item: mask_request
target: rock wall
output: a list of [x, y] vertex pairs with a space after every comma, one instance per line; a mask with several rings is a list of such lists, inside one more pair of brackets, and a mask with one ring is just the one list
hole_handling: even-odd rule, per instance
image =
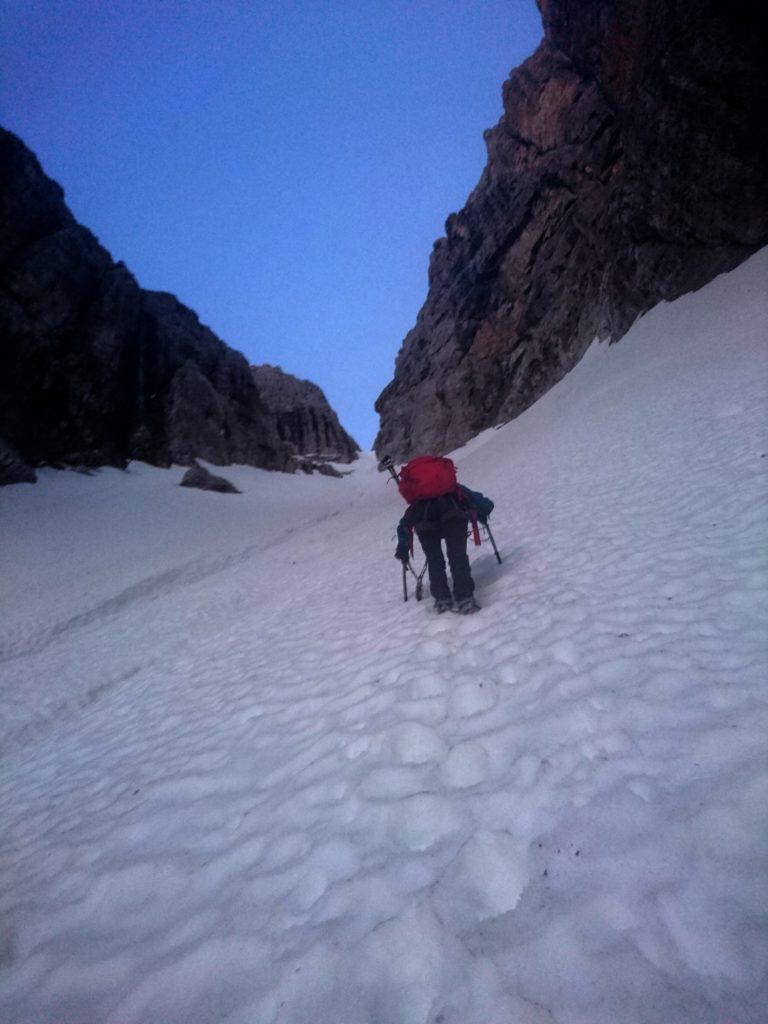
[[196, 456], [218, 464], [237, 462], [273, 469], [290, 468], [291, 450], [279, 438], [275, 421], [262, 402], [246, 359], [223, 343], [172, 295], [142, 290], [122, 263], [116, 263], [91, 233], [75, 221], [65, 204], [62, 189], [44, 174], [36, 158], [17, 137], [0, 129], [0, 392], [0, 437], [29, 465], [121, 465], [133, 458], [164, 466], [173, 462], [190, 465]]
[[446, 220], [446, 236], [435, 243], [430, 262], [428, 297], [397, 357], [394, 378], [375, 403], [382, 420], [375, 451], [400, 460], [421, 452], [448, 452], [485, 428], [516, 417], [573, 367], [595, 337], [616, 342], [638, 316], [659, 302], [700, 287], [768, 242], [765, 13], [753, 4], [704, 0], [539, 0], [546, 37], [534, 55], [511, 74], [503, 88], [504, 115], [485, 135], [489, 161], [464, 208]]
[[289, 446], [295, 457], [316, 460], [348, 463], [358, 458], [359, 446], [342, 428], [336, 414], [329, 404], [322, 390], [315, 384], [286, 373], [279, 368], [266, 364], [251, 369], [263, 401], [274, 418], [280, 440]]

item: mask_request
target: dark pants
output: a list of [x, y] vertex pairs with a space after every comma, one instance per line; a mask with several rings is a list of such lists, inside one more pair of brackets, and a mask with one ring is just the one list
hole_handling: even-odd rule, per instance
[[456, 517], [431, 528], [424, 528], [418, 533], [419, 539], [427, 560], [431, 594], [435, 600], [450, 600], [451, 594], [446, 573], [446, 566], [441, 544], [444, 538], [453, 584], [453, 597], [457, 603], [469, 597], [474, 593], [474, 586], [467, 554], [467, 520]]

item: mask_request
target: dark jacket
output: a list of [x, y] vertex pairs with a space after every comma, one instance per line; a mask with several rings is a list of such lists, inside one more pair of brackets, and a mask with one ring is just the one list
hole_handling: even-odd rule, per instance
[[411, 545], [411, 532], [432, 529], [447, 519], [460, 517], [469, 520], [474, 512], [478, 521], [482, 523], [486, 522], [494, 507], [494, 502], [480, 492], [473, 491], [463, 485], [459, 485], [460, 496], [449, 494], [439, 498], [422, 500], [409, 505], [397, 527], [397, 546], [395, 557], [402, 560], [407, 560]]

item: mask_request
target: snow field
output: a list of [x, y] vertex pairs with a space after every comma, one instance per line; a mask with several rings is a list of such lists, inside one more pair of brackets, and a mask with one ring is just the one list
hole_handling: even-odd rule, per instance
[[768, 605], [766, 253], [701, 291], [648, 313], [617, 347], [594, 346], [576, 369], [518, 421], [480, 436], [456, 454], [461, 480], [495, 498], [493, 530], [505, 560], [499, 567], [487, 545], [471, 556], [482, 612], [474, 617], [436, 616], [427, 602], [403, 604], [393, 538], [401, 500], [367, 456], [345, 480], [287, 478], [242, 467], [225, 472], [245, 493], [225, 497], [177, 489], [181, 473], [138, 466], [88, 477], [46, 472], [38, 486], [0, 491], [0, 524], [12, 541], [0, 554], [0, 695], [3, 711], [3, 770], [0, 779], [0, 1019], [11, 1024], [251, 1024], [318, 1021], [340, 1024], [644, 1024], [761, 1024], [768, 1019], [768, 792], [765, 624]]

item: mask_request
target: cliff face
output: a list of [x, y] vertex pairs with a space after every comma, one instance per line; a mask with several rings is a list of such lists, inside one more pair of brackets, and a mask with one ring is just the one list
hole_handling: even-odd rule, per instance
[[278, 367], [264, 365], [250, 368], [262, 399], [274, 419], [280, 440], [289, 447], [294, 457], [348, 463], [358, 458], [359, 446], [342, 428], [336, 414], [329, 404], [322, 390], [310, 381], [302, 380], [284, 372]]
[[699, 287], [768, 242], [766, 82], [763, 26], [754, 5], [696, 0], [539, 0], [546, 35], [538, 51], [503, 84], [503, 118], [485, 135], [489, 162], [463, 210], [447, 218], [446, 236], [435, 243], [430, 262], [428, 297], [397, 358], [394, 379], [376, 401], [382, 425], [374, 447], [399, 460], [424, 451], [447, 452], [487, 427], [517, 416], [572, 368], [595, 337], [618, 341], [637, 316], [658, 303]]
[[0, 337], [0, 440], [16, 449], [28, 465], [121, 465], [134, 457], [157, 465], [190, 464], [196, 456], [220, 464], [239, 462], [276, 470], [289, 467], [291, 450], [279, 439], [275, 422], [261, 400], [246, 359], [223, 343], [172, 295], [143, 291], [122, 263], [116, 263], [88, 230], [76, 223], [65, 204], [61, 188], [45, 176], [35, 156], [14, 136], [0, 129]]

